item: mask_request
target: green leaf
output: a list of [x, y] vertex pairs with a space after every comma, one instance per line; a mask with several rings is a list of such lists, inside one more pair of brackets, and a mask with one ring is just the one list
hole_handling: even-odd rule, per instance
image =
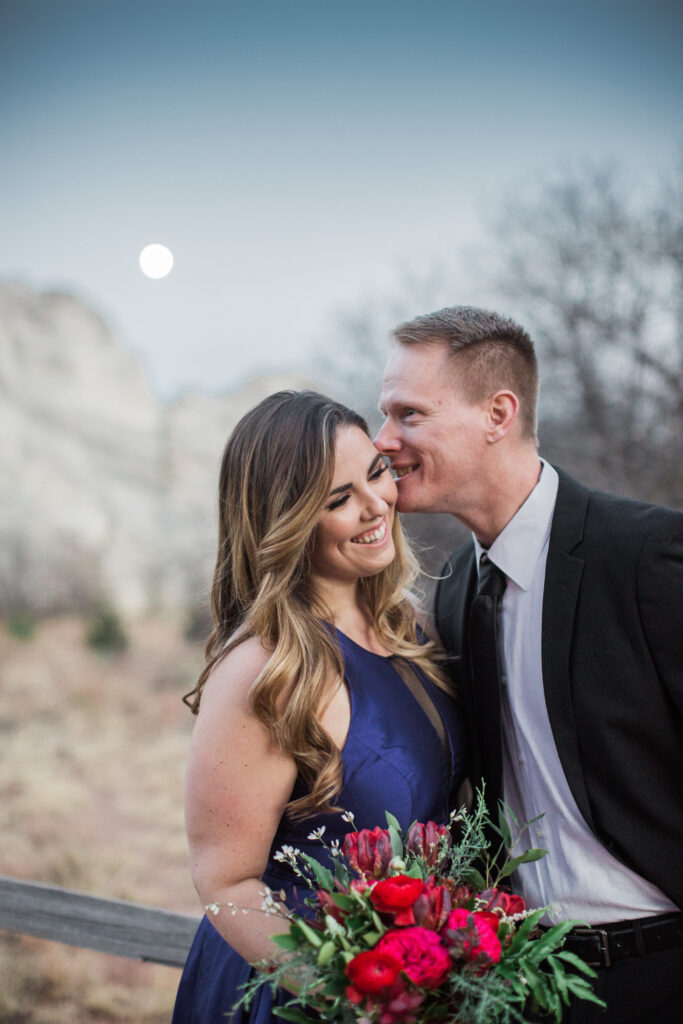
[[561, 950], [554, 955], [570, 964], [582, 973], [591, 978], [596, 978], [597, 975], [594, 969], [590, 967], [580, 958], [577, 955], [566, 950]]
[[329, 939], [328, 941], [324, 942], [318, 953], [317, 960], [317, 964], [320, 966], [325, 966], [333, 957], [337, 949], [335, 942]]
[[376, 929], [383, 935], [386, 930], [379, 916], [376, 911], [372, 911], [371, 918]]
[[376, 931], [368, 931], [362, 935], [362, 941], [370, 947], [374, 946], [379, 940], [381, 936], [381, 933]]
[[540, 908], [536, 910], [525, 919], [517, 931], [509, 948], [509, 953], [518, 954], [529, 940], [529, 936], [546, 912], [545, 908]]
[[506, 817], [505, 811], [506, 809], [502, 803], [500, 803], [498, 809], [498, 816], [499, 830], [505, 846], [509, 848], [512, 844], [512, 833]]
[[461, 873], [462, 880], [480, 891], [484, 891], [487, 887], [485, 879], [479, 871], [472, 867], [464, 869]]
[[530, 988], [539, 1005], [544, 1009], [548, 1009], [548, 994], [547, 990], [546, 979], [534, 964], [524, 959], [520, 964], [520, 968], [525, 977]]
[[398, 830], [394, 827], [390, 825], [388, 830], [390, 838], [393, 856], [403, 858], [404, 856], [403, 842], [400, 830]]
[[323, 991], [325, 995], [334, 996], [344, 995], [346, 987], [348, 983], [348, 979], [343, 976], [336, 976], [329, 979], [325, 985]]
[[416, 861], [408, 868], [404, 872], [405, 875], [412, 878], [424, 879], [425, 873], [419, 861]]
[[545, 849], [534, 848], [526, 851], [521, 855], [507, 861], [499, 873], [499, 880], [511, 875], [521, 864], [536, 861], [546, 856], [547, 852]]
[[334, 876], [336, 880], [342, 888], [348, 888], [351, 876], [349, 871], [344, 862], [339, 858], [335, 859], [334, 872]]
[[572, 921], [566, 921], [552, 927], [538, 940], [533, 941], [529, 951], [537, 963], [543, 959], [556, 949], [563, 942], [565, 937], [574, 927], [576, 922]]
[[580, 978], [576, 976], [570, 975], [567, 978], [567, 985], [572, 994], [577, 997], [604, 1007], [606, 1006], [605, 1002], [597, 997], [588, 983], [584, 978]]
[[301, 947], [301, 940], [291, 933], [283, 933], [272, 936], [272, 939], [275, 944], [286, 950], [295, 950]]
[[308, 854], [302, 852], [301, 856], [305, 863], [310, 867], [319, 886], [328, 891], [332, 891], [334, 887], [334, 877], [331, 871], [322, 865], [314, 858]]
[[388, 828], [392, 830], [392, 828], [400, 834], [401, 832], [401, 828], [400, 824], [394, 815], [389, 812], [390, 811], [385, 811], [385, 815], [387, 823]]
[[552, 955], [548, 957], [548, 963], [553, 973], [554, 980], [564, 1004], [569, 1005], [569, 997], [564, 965], [556, 959], [556, 957]]
[[322, 940], [319, 933], [312, 928], [301, 918], [298, 918], [292, 922], [292, 929], [298, 929], [310, 944], [316, 947], [320, 947], [322, 944]]
[[295, 1024], [312, 1024], [312, 1018], [307, 1015], [304, 1011], [289, 1007], [273, 1007], [271, 1012], [275, 1015], [285, 1020], [295, 1022]]
[[342, 893], [332, 893], [332, 901], [341, 909], [345, 911], [351, 911], [356, 908], [357, 903], [355, 898]]

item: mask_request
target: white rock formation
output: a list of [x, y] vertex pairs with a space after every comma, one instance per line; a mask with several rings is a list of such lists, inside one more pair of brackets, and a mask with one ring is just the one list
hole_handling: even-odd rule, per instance
[[59, 292], [39, 294], [18, 283], [0, 287], [0, 611], [24, 605], [44, 611], [85, 606], [103, 597], [131, 616], [158, 609], [180, 609], [199, 600], [208, 587], [215, 542], [215, 496], [218, 465], [226, 438], [240, 415], [261, 398], [279, 388], [307, 386], [300, 377], [257, 377], [241, 390], [218, 396], [191, 394], [164, 406], [149, 391], [139, 364], [92, 309], [71, 295]]

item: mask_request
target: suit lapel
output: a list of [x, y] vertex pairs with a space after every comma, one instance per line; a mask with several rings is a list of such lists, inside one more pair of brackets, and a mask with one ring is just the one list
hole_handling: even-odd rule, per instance
[[583, 559], [570, 554], [582, 540], [584, 523], [590, 492], [559, 470], [559, 485], [548, 550], [543, 601], [542, 638], [542, 669], [547, 710], [558, 753], [567, 781], [581, 813], [589, 826], [593, 828], [592, 815], [582, 773], [578, 737], [573, 707], [569, 669], [576, 610], [584, 564]]

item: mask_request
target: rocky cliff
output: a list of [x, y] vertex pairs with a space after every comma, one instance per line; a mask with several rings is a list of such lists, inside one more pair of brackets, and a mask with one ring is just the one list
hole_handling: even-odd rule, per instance
[[27, 606], [39, 612], [86, 607], [103, 598], [131, 616], [155, 610], [177, 610], [200, 602], [208, 585], [215, 544], [215, 495], [218, 466], [225, 440], [237, 420], [254, 403], [278, 388], [306, 386], [299, 377], [258, 377], [242, 389], [216, 396], [190, 394], [164, 405], [150, 393], [138, 361], [117, 339], [99, 315], [73, 295], [61, 292], [38, 293], [18, 283], [0, 286], [0, 612]]

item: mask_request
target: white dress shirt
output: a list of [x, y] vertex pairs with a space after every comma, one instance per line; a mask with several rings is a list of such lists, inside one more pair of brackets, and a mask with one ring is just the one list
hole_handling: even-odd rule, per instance
[[[544, 817], [527, 830], [513, 851], [514, 857], [534, 845], [548, 850], [546, 858], [521, 866], [515, 877], [516, 889], [532, 907], [551, 906], [551, 915], [546, 915], [545, 923], [573, 918], [595, 924], [653, 915], [677, 909], [660, 890], [622, 864], [604, 848], [588, 828], [569, 789], [555, 745], [546, 708], [542, 672], [541, 641], [543, 595], [549, 538], [559, 479], [554, 468], [542, 460], [541, 476], [533, 491], [487, 552], [490, 560], [509, 578], [502, 602], [504, 674], [502, 681], [503, 798], [522, 824], [544, 813]], [[483, 549], [474, 538], [478, 566]]]

